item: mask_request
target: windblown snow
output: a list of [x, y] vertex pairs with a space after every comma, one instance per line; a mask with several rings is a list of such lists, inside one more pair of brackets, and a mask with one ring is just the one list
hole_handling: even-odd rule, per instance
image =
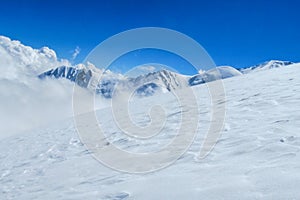
[[[145, 88], [139, 88], [143, 98], [135, 97], [128, 103], [133, 122], [142, 126], [150, 122], [147, 113], [150, 105], [157, 103], [164, 106], [168, 118], [162, 132], [151, 139], [142, 141], [125, 136], [114, 123], [114, 119], [110, 108], [105, 103], [110, 87], [103, 82], [102, 91], [100, 85], [92, 85], [93, 88], [97, 88], [104, 97], [97, 99], [106, 105], [100, 106], [96, 113], [99, 121], [106, 133], [108, 142], [125, 150], [135, 152], [149, 152], [154, 151], [168, 143], [176, 135], [182, 111], [172, 92], [155, 92], [158, 87], [172, 90], [177, 88], [192, 87], [197, 99], [200, 114], [196, 139], [186, 153], [175, 163], [169, 167], [149, 174], [136, 175], [117, 172], [102, 165], [91, 156], [78, 137], [72, 115], [71, 99], [74, 82], [78, 83], [78, 78], [73, 82], [66, 78], [69, 69], [73, 67], [77, 70], [91, 70], [92, 75], [99, 72], [92, 66], [72, 66], [66, 61], [57, 59], [54, 51], [46, 47], [38, 50], [27, 47], [18, 42], [5, 37], [0, 37], [0, 65], [2, 73], [0, 77], [1, 138], [0, 143], [0, 199], [101, 199], [105, 200], [140, 199], [252, 199], [300, 199], [299, 187], [300, 183], [300, 109], [299, 105], [300, 93], [300, 64], [290, 64], [279, 67], [271, 67], [267, 70], [253, 70], [245, 75], [231, 67], [221, 67], [193, 76], [186, 76], [167, 71], [153, 72], [148, 75], [131, 79], [108, 72], [105, 81], [110, 82], [120, 82], [127, 87], [145, 82]], [[214, 149], [206, 158], [199, 160], [197, 156], [211, 119], [210, 95], [206, 85], [215, 80], [223, 82], [226, 94], [226, 101], [221, 103], [226, 105], [226, 118], [222, 134]], [[66, 66], [63, 77], [40, 79], [38, 75], [61, 66]], [[215, 74], [216, 69], [222, 72]]]

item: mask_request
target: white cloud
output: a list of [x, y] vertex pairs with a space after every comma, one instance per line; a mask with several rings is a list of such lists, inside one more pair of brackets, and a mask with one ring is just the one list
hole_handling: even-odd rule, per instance
[[70, 62], [66, 60], [58, 60], [55, 52], [47, 47], [36, 49], [26, 46], [17, 41], [13, 41], [6, 37], [0, 36], [0, 111], [0, 138], [4, 137], [50, 123], [55, 123], [60, 119], [72, 116], [72, 94], [73, 84], [67, 80], [41, 80], [37, 78], [37, 75], [49, 69], [63, 65], [69, 66]]
[[72, 60], [75, 60], [76, 58], [79, 54], [81, 50], [78, 46], [74, 49], [74, 51], [72, 55]]
[[28, 46], [23, 45], [18, 41], [12, 40], [9, 38], [0, 35], [0, 68], [1, 72], [0, 74], [0, 78], [11, 79], [22, 79], [28, 76], [37, 75], [49, 69], [63, 65], [69, 66], [70, 62], [67, 60], [59, 60], [57, 59], [55, 51], [46, 47], [39, 49], [34, 49]]
[[[36, 77], [41, 73], [59, 66], [72, 66], [68, 60], [62, 60], [57, 58], [55, 51], [47, 47], [39, 49], [34, 49], [28, 46], [22, 44], [18, 41], [14, 41], [4, 36], [0, 36], [0, 124], [0, 139], [19, 133], [24, 133], [38, 127], [44, 126], [50, 123], [58, 123], [63, 119], [73, 116], [72, 103], [73, 91], [74, 83], [66, 79], [53, 79], [49, 78], [42, 80]], [[86, 67], [94, 71], [98, 70], [91, 64], [85, 65], [81, 64], [75, 67]], [[97, 102], [96, 108], [102, 107], [105, 103], [103, 99], [95, 102]], [[79, 48], [75, 48], [75, 52], [79, 53]]]
[[142, 66], [138, 67], [139, 70], [142, 70], [148, 72], [152, 72], [156, 70], [156, 67], [152, 66], [148, 65], [150, 66], [147, 65]]

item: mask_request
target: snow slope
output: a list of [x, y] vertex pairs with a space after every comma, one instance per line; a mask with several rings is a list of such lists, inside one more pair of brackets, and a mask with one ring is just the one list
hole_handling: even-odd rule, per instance
[[[300, 64], [295, 64], [287, 67], [266, 70], [222, 80], [226, 91], [226, 102], [219, 102], [226, 104], [226, 119], [224, 129], [221, 137], [214, 149], [204, 160], [198, 160], [197, 156], [210, 120], [210, 100], [206, 85], [200, 85], [192, 87], [196, 95], [201, 115], [199, 123], [198, 136], [186, 154], [174, 164], [168, 168], [152, 173], [144, 175], [135, 175], [117, 172], [103, 166], [94, 159], [80, 142], [72, 119], [62, 121], [48, 126], [0, 140], [0, 199], [101, 199], [105, 200], [138, 199], [188, 199], [192, 200], [207, 199], [300, 199], [299, 187], [300, 183], [300, 109], [299, 105], [300, 93]], [[121, 148], [135, 152], [155, 150], [168, 142], [174, 136], [180, 117], [180, 107], [171, 93], [159, 93], [150, 97], [141, 99], [134, 99], [129, 106], [136, 123], [143, 125], [149, 121], [144, 112], [149, 109], [148, 105], [158, 102], [164, 105], [168, 118], [166, 125], [159, 135], [150, 140], [140, 141], [125, 137], [114, 124], [109, 108], [102, 109], [97, 111], [98, 119], [107, 133], [108, 140]]]
[[219, 67], [206, 71], [202, 72], [197, 75], [194, 76], [189, 79], [189, 85], [193, 86], [196, 85], [205, 83], [217, 80], [229, 78], [236, 76], [242, 75], [243, 74], [236, 69], [232, 67], [228, 66], [219, 66]]
[[261, 71], [270, 69], [282, 67], [287, 66], [294, 64], [293, 62], [287, 61], [271, 60], [269, 61], [267, 61], [261, 64], [250, 67], [243, 69], [239, 70], [244, 74], [253, 72], [257, 71]]

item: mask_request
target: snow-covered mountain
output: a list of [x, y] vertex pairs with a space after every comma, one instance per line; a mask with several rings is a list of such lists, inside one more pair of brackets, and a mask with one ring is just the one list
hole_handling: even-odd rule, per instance
[[75, 83], [82, 87], [88, 87], [88, 85], [92, 76], [92, 71], [88, 69], [84, 68], [79, 68], [62, 66], [54, 69], [50, 69], [50, 70], [43, 73], [38, 76], [41, 79], [43, 79], [47, 77], [47, 76], [57, 78], [55, 79], [61, 78], [65, 78], [71, 81], [72, 82], [77, 82]]
[[[300, 114], [299, 102], [300, 96], [300, 67], [298, 63], [285, 68], [280, 68], [259, 73], [253, 73], [223, 80], [226, 91], [226, 119], [221, 137], [213, 150], [205, 159], [199, 160], [198, 155], [211, 118], [211, 104], [207, 88], [202, 84], [193, 87], [201, 112], [197, 135], [192, 145], [184, 155], [170, 167], [145, 175], [136, 174], [120, 173], [108, 168], [96, 161], [80, 140], [73, 118], [65, 119], [53, 124], [15, 135], [9, 138], [0, 140], [0, 199], [22, 200], [29, 199], [79, 199], [127, 200], [138, 199], [142, 200], [161, 199], [179, 200], [184, 199], [196, 200], [201, 199], [279, 199], [298, 199], [300, 195], [299, 187], [300, 183], [299, 165], [300, 153]], [[130, 152], [152, 152], [165, 146], [177, 134], [175, 130], [180, 124], [181, 108], [169, 92], [129, 102], [135, 108], [131, 110], [136, 123], [143, 125], [149, 123], [145, 116], [150, 105], [157, 102], [164, 106], [169, 119], [160, 134], [148, 140], [137, 140], [126, 135], [113, 123], [114, 119], [108, 107], [96, 112], [102, 127], [106, 132], [109, 143]], [[54, 107], [56, 113], [60, 111]], [[20, 122], [15, 121], [15, 126]], [[32, 113], [26, 117], [32, 117]]]
[[264, 62], [264, 63], [249, 67], [248, 68], [240, 69], [241, 72], [244, 73], [244, 74], [253, 72], [266, 70], [276, 68], [287, 66], [295, 63], [288, 61], [287, 61], [272, 60]]
[[192, 86], [209, 82], [222, 79], [230, 78], [230, 77], [242, 75], [243, 74], [234, 68], [229, 66], [221, 66], [204, 72], [200, 72], [199, 74], [192, 77], [188, 80], [190, 85]]
[[[145, 75], [141, 75], [135, 78], [131, 78], [125, 77], [119, 74], [116, 74], [110, 71], [104, 71], [96, 68], [94, 72], [87, 67], [70, 67], [62, 66], [57, 68], [47, 71], [43, 73], [38, 76], [39, 78], [44, 79], [48, 77], [59, 78], [65, 78], [77, 84], [82, 87], [90, 89], [96, 90], [97, 93], [102, 95], [107, 98], [111, 98], [114, 92], [118, 90], [130, 90], [134, 89], [138, 95], [145, 96], [151, 95], [155, 93], [155, 91], [160, 91], [162, 92], [174, 90], [188, 86], [187, 80], [188, 76], [181, 75], [167, 70], [163, 70], [155, 72], [150, 73]], [[99, 82], [96, 86], [91, 83], [97, 79], [98, 75], [101, 77]], [[115, 87], [118, 89], [114, 91]]]
[[[231, 67], [220, 67], [206, 71], [202, 71], [193, 76], [188, 76], [165, 70], [158, 71], [132, 78], [111, 71], [100, 69], [90, 63], [83, 65], [84, 64], [72, 65], [68, 60], [57, 58], [55, 51], [47, 47], [36, 49], [25, 45], [18, 41], [2, 36], [0, 36], [0, 111], [0, 120], [6, 125], [0, 127], [0, 132], [4, 135], [26, 130], [30, 129], [38, 124], [40, 125], [53, 122], [72, 115], [72, 107], [68, 102], [72, 102], [72, 90], [74, 82], [82, 87], [97, 92], [99, 97], [111, 98], [114, 93], [118, 93], [120, 90], [133, 92], [138, 96], [150, 96], [158, 93], [162, 93], [190, 86], [194, 86], [215, 80], [236, 77], [242, 75], [238, 71]], [[291, 62], [283, 61], [270, 61], [263, 64], [245, 69], [239, 71], [245, 73], [256, 72], [269, 69], [276, 67], [291, 66]], [[6, 113], [14, 113], [10, 110], [18, 110], [18, 116]], [[100, 83], [97, 79], [101, 76]], [[27, 117], [28, 113], [33, 117]], [[15, 122], [18, 122], [18, 126], [15, 126]], [[42, 82], [41, 79], [47, 79]]]
[[[232, 67], [228, 66], [218, 67], [194, 76], [188, 76], [169, 71], [164, 69], [159, 71], [153, 72], [133, 78], [129, 78], [112, 72], [94, 68], [94, 71], [85, 66], [81, 67], [70, 67], [62, 66], [42, 73], [37, 77], [44, 79], [48, 77], [57, 78], [65, 78], [77, 84], [82, 87], [92, 89], [96, 89], [96, 92], [107, 98], [111, 98], [114, 92], [118, 92], [117, 90], [136, 90], [136, 95], [147, 96], [154, 94], [156, 91], [165, 92], [205, 83], [221, 79], [223, 79], [241, 75], [242, 73]], [[101, 74], [100, 82], [95, 86], [90, 84], [95, 76]], [[113, 90], [117, 87], [118, 89], [115, 91]]]
[[[282, 67], [290, 65], [294, 63], [287, 61], [279, 61], [273, 60], [251, 67], [238, 70], [230, 66], [222, 66], [206, 71], [202, 71], [193, 76], [184, 75], [169, 71], [164, 69], [159, 71], [153, 72], [133, 78], [129, 78], [123, 75], [100, 69], [97, 68], [91, 64], [87, 65], [79, 65], [74, 67], [70, 66], [70, 67], [63, 66], [51, 69], [37, 76], [42, 79], [48, 77], [57, 78], [65, 78], [77, 84], [82, 87], [91, 89], [92, 90], [96, 90], [96, 93], [101, 95], [106, 98], [111, 98], [114, 92], [116, 93], [120, 90], [126, 90], [128, 91], [135, 90], [137, 95], [142, 96], [147, 96], [152, 95], [157, 92], [166, 92], [190, 86], [193, 86], [206, 83], [213, 81], [232, 77], [259, 71]], [[93, 77], [98, 77], [101, 76], [100, 81], [93, 79]]]
[[[14, 134], [21, 131], [29, 130], [37, 126], [56, 122], [67, 117], [72, 116], [72, 92], [74, 82], [82, 87], [85, 87], [98, 93], [97, 98], [102, 96], [106, 98], [111, 98], [115, 92], [117, 94], [121, 90], [133, 92], [138, 96], [150, 96], [159, 93], [166, 93], [173, 90], [190, 86], [194, 86], [218, 79], [241, 75], [236, 70], [230, 67], [221, 67], [197, 74], [193, 76], [187, 76], [165, 70], [155, 72], [132, 78], [109, 71], [105, 71], [96, 67], [90, 63], [83, 65], [84, 64], [73, 65], [68, 60], [57, 58], [55, 51], [47, 47], [36, 49], [25, 45], [18, 41], [2, 36], [0, 37], [0, 121], [6, 126], [0, 126], [0, 137]], [[268, 69], [277, 66], [291, 66], [289, 62], [271, 61], [262, 65], [242, 70], [244, 73], [261, 71], [260, 69]], [[100, 83], [96, 78], [101, 76]], [[13, 114], [18, 110], [18, 115]], [[47, 79], [42, 82], [41, 79]], [[101, 104], [102, 101], [96, 101]]]
[[[300, 91], [300, 64], [280, 61], [270, 61], [263, 64], [238, 71], [231, 67], [220, 67], [191, 76], [187, 76], [165, 70], [150, 73], [133, 78], [97, 68], [91, 64], [73, 66], [66, 60], [58, 59], [54, 51], [46, 47], [34, 49], [5, 37], [0, 37], [0, 157], [0, 199], [101, 199], [105, 200], [160, 199], [266, 199], [299, 199], [300, 195], [299, 189], [300, 181], [299, 169], [300, 149], [300, 111], [299, 107]], [[177, 135], [183, 113], [190, 113], [196, 107], [200, 111], [198, 125], [193, 143], [187, 151], [170, 167], [146, 175], [121, 173], [106, 167], [95, 160], [81, 141], [77, 133], [78, 128], [74, 123], [72, 108], [72, 94], [74, 83], [89, 90], [95, 90], [104, 97], [112, 98], [114, 90], [134, 90], [138, 96], [147, 96], [147, 98], [133, 98], [128, 105], [133, 123], [146, 127], [151, 120], [148, 116], [149, 107], [159, 104], [163, 106], [167, 119], [160, 133], [148, 139], [139, 140], [125, 134], [115, 122], [115, 116], [111, 113], [110, 101], [99, 97], [98, 103], [104, 103], [98, 107], [95, 107], [97, 118], [107, 137], [107, 145], [113, 145], [126, 151], [136, 153], [155, 152], [170, 143]], [[226, 104], [226, 116], [221, 136], [212, 152], [204, 159], [199, 160], [198, 155], [211, 122], [213, 110], [209, 92], [204, 84], [222, 78], [226, 95], [226, 101], [218, 101], [218, 105]], [[169, 91], [191, 86], [196, 97], [197, 105], [183, 107]], [[93, 124], [86, 126], [89, 130]], [[96, 79], [101, 76], [100, 82]], [[186, 129], [191, 132], [196, 130]]]

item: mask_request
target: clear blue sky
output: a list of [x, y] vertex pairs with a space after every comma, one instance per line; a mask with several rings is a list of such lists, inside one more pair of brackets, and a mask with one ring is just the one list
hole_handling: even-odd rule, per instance
[[300, 18], [299, 14], [300, 0], [218, 0], [208, 0], [204, 1], [190, 0], [107, 0], [61, 1], [53, 0], [49, 1], [29, 0], [25, 1], [2, 0], [0, 5], [0, 35], [4, 35], [21, 41], [25, 44], [37, 48], [48, 46], [56, 51], [59, 57], [70, 59], [76, 46], [80, 46], [81, 52], [74, 62], [80, 62], [95, 46], [108, 37], [125, 30], [139, 27], [152, 26], [170, 28], [186, 34], [198, 41], [208, 52], [212, 57], [217, 65], [231, 65], [235, 67], [247, 67], [267, 60], [274, 59], [300, 61]]

